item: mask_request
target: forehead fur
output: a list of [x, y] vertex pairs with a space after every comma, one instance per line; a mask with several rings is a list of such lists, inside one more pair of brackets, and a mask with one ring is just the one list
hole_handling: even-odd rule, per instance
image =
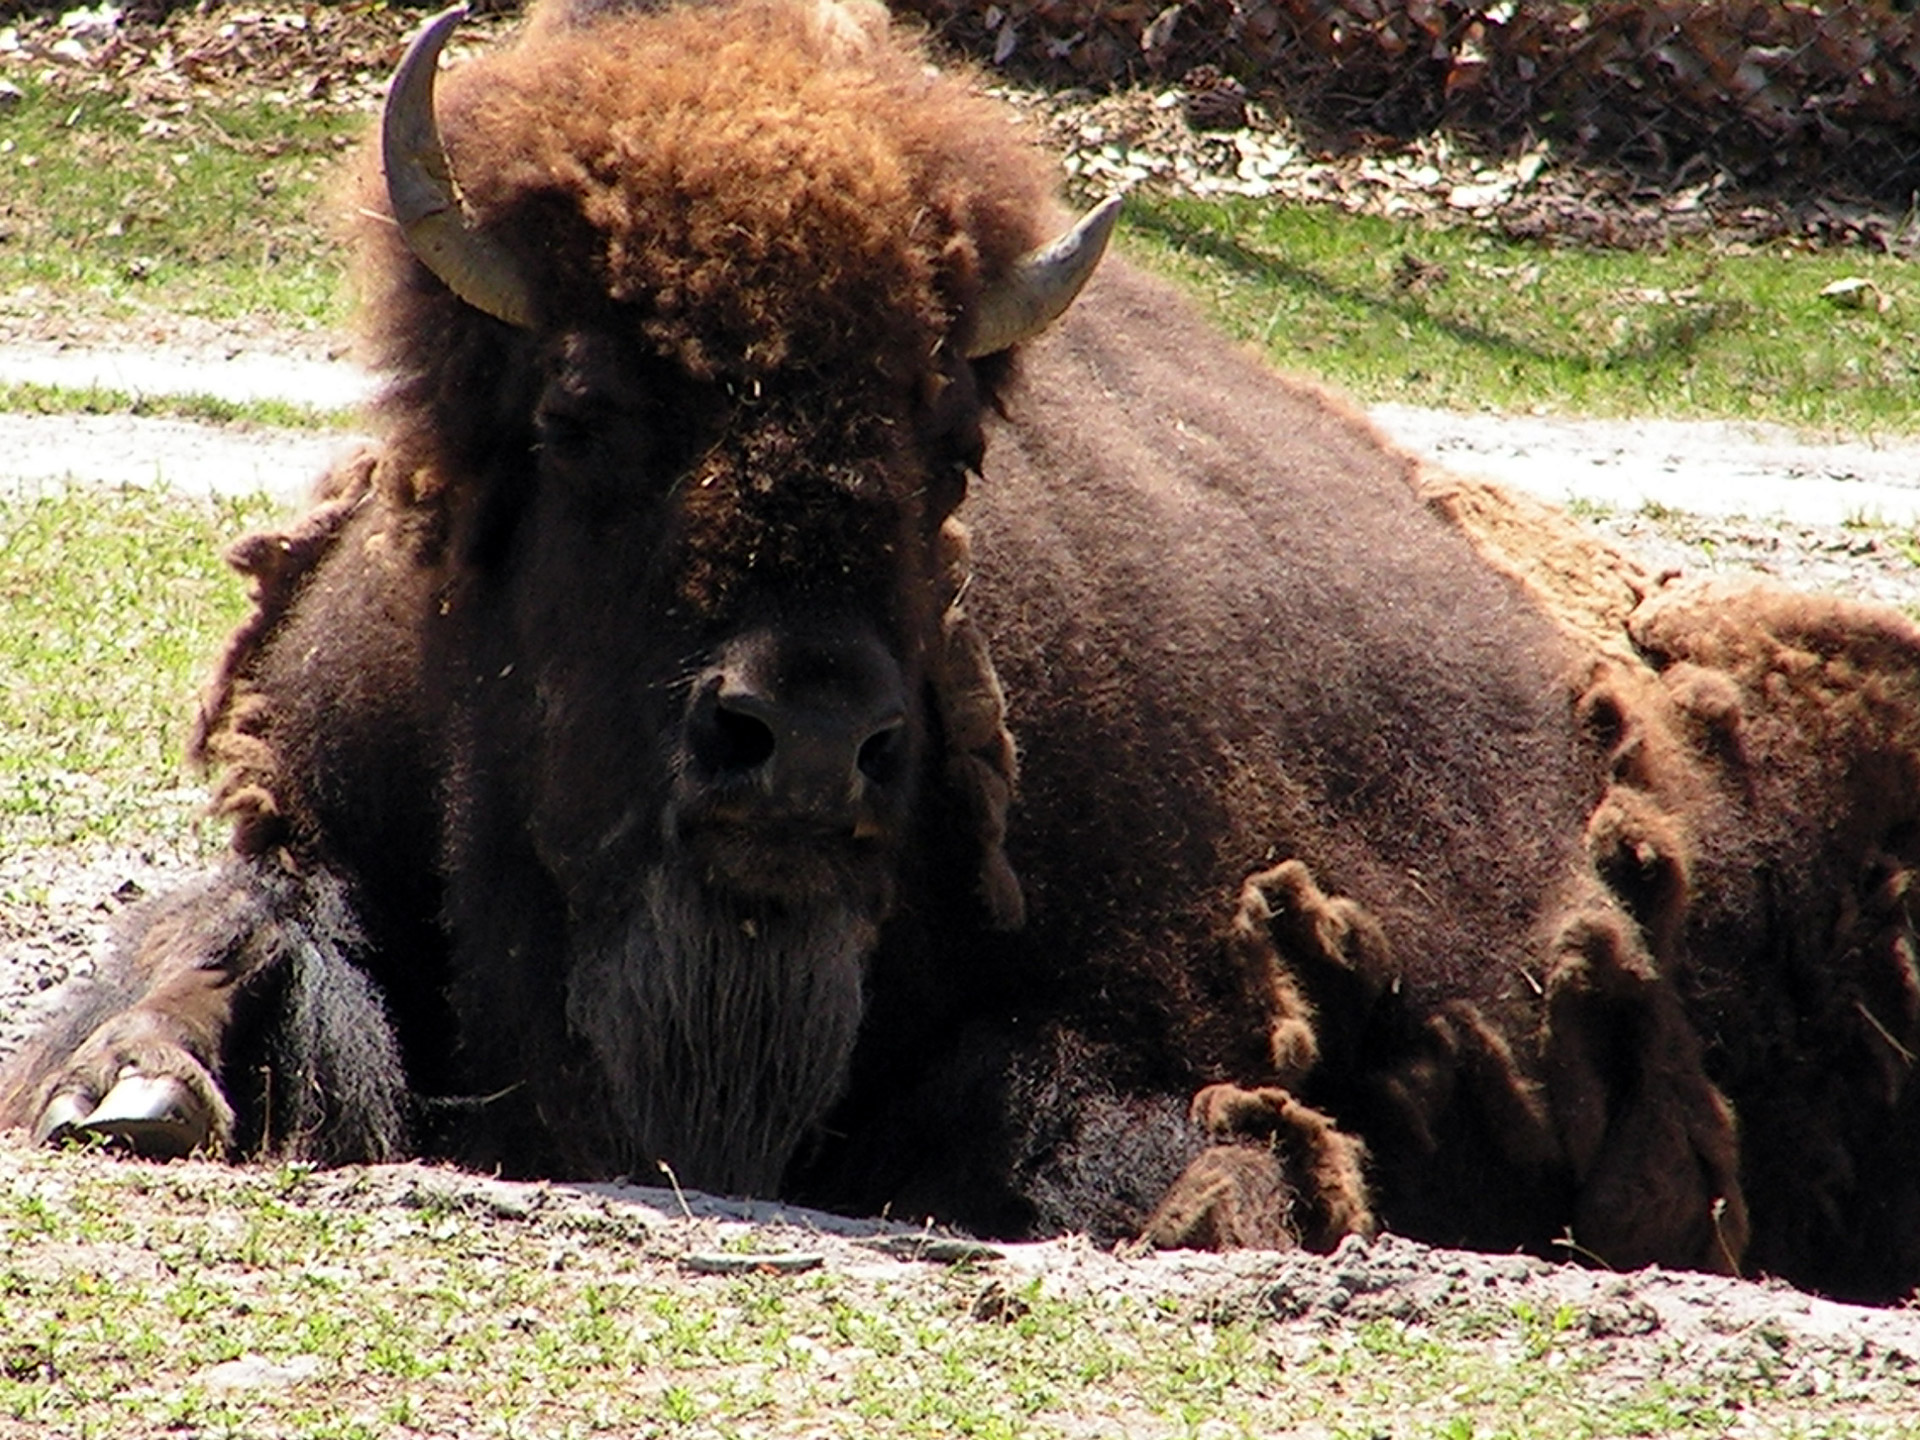
[[[752, 0], [645, 14], [569, 16], [548, 8], [517, 44], [448, 74], [438, 111], [455, 174], [473, 214], [517, 255], [541, 300], [543, 330], [611, 326], [637, 335], [695, 377], [760, 379], [783, 371], [826, 372], [843, 384], [919, 371], [989, 278], [1038, 241], [1051, 219], [1046, 166], [1014, 134], [1001, 112], [958, 78], [933, 72], [918, 46], [889, 31], [877, 7], [790, 0]], [[379, 364], [402, 375], [430, 375], [462, 347], [457, 332], [491, 324], [461, 306], [407, 254], [389, 222], [360, 225], [368, 328]], [[376, 193], [365, 208], [386, 210]]]

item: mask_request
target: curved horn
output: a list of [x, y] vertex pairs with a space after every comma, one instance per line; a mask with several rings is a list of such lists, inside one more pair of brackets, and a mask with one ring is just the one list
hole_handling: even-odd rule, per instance
[[434, 113], [434, 87], [439, 56], [451, 33], [468, 12], [463, 4], [442, 12], [424, 26], [410, 44], [393, 76], [383, 114], [381, 144], [389, 200], [397, 222], [413, 254], [461, 299], [484, 312], [517, 327], [531, 327], [536, 312], [528, 286], [508, 251], [474, 225], [457, 190]]
[[1113, 196], [1092, 209], [1064, 234], [1019, 258], [1009, 275], [981, 295], [977, 305], [974, 333], [966, 358], [975, 359], [1001, 352], [1039, 333], [1065, 312], [1090, 278], [1104, 252], [1119, 215], [1123, 197]]

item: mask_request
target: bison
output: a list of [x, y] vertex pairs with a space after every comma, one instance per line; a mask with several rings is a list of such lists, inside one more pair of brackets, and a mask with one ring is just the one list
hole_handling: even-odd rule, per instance
[[940, 1219], [1000, 1237], [1072, 1230], [1177, 1245], [1327, 1246], [1383, 1226], [1436, 1243], [1779, 1275], [1838, 1295], [1891, 1301], [1920, 1283], [1920, 1001], [1913, 884], [1920, 851], [1920, 630], [1900, 615], [1839, 600], [1676, 584], [1597, 544], [1548, 509], [1419, 467], [1335, 398], [1276, 375], [1205, 328], [1167, 288], [1110, 261], [1069, 311], [1114, 222], [1111, 203], [1069, 226], [1053, 210], [1048, 169], [992, 104], [859, 0], [742, 0], [650, 12], [581, 3], [538, 10], [516, 42], [435, 82], [455, 11], [428, 24], [402, 64], [352, 211], [369, 345], [386, 375], [376, 445], [328, 478], [304, 519], [235, 547], [256, 603], [217, 664], [194, 739], [234, 838], [218, 871], [139, 912], [115, 965], [10, 1068], [3, 1118], [44, 1138], [93, 1134], [144, 1152], [282, 1153], [336, 1163], [419, 1152], [526, 1176], [677, 1175], [685, 1185]]

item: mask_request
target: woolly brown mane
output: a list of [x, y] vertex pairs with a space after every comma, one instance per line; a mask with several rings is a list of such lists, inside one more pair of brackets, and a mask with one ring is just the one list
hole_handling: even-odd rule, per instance
[[[794, 370], [837, 388], [920, 375], [980, 288], [1036, 242], [1036, 224], [1052, 215], [1046, 167], [963, 77], [933, 72], [919, 48], [889, 32], [880, 7], [750, 0], [740, 6], [640, 16], [555, 3], [535, 13], [522, 43], [448, 76], [440, 111], [467, 202], [539, 278], [547, 330], [590, 324], [632, 330], [692, 378], [752, 385]], [[526, 420], [537, 385], [540, 339], [515, 333], [456, 299], [408, 252], [386, 214], [376, 147], [369, 145], [354, 179], [349, 237], [356, 249], [369, 358], [392, 378], [378, 413], [386, 443], [354, 458], [322, 482], [312, 511], [292, 524], [238, 541], [228, 560], [252, 581], [255, 609], [229, 640], [199, 708], [189, 754], [216, 775], [214, 811], [233, 821], [236, 849], [256, 854], [287, 839], [269, 716], [251, 669], [348, 520], [378, 490], [400, 509], [442, 500], [440, 476], [474, 474], [473, 454], [501, 455], [498, 428]], [[965, 530], [950, 522], [941, 541], [946, 597], [933, 680], [950, 755], [949, 772], [979, 831], [982, 900], [999, 924], [1017, 924], [1023, 905], [1002, 849], [1016, 766], [1003, 698], [984, 643], [959, 604], [968, 572]], [[430, 553], [445, 524], [408, 525]]]
[[1053, 213], [1047, 167], [966, 79], [933, 71], [920, 48], [886, 31], [879, 8], [750, 0], [733, 7], [694, 7], [641, 17], [538, 14], [522, 42], [458, 69], [443, 82], [439, 113], [454, 172], [471, 213], [514, 254], [543, 310], [535, 333], [513, 332], [458, 301], [411, 256], [387, 215], [377, 154], [369, 146], [351, 213], [363, 300], [361, 324], [374, 366], [393, 378], [381, 407], [387, 433], [406, 459], [444, 475], [469, 475], [531, 411], [531, 371], [544, 338], [581, 326], [637, 338], [688, 378], [748, 388], [774, 383], [830, 386], [835, 393], [912, 383], [951, 336], [964, 341], [968, 310], [982, 286], [1035, 244]]

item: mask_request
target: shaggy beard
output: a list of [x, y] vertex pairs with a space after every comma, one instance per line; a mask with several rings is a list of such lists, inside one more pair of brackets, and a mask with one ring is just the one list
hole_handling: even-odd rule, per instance
[[878, 924], [843, 905], [825, 903], [793, 908], [717, 895], [674, 866], [650, 871], [635, 915], [622, 926], [582, 944], [568, 992], [568, 1020], [597, 1056], [613, 1112], [607, 1117], [629, 1174], [648, 1174], [662, 1161], [689, 1187], [725, 1194], [773, 1195], [791, 1154], [842, 1091], [862, 1011], [864, 962], [876, 943]]

